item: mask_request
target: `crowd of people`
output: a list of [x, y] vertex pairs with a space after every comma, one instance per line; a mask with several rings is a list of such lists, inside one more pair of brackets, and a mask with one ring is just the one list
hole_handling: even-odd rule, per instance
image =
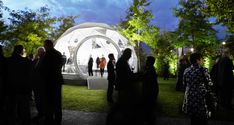
[[[227, 51], [224, 51], [222, 56], [218, 57], [215, 62], [210, 72], [203, 65], [203, 55], [199, 53], [192, 53], [189, 58], [187, 56], [183, 56], [179, 61], [178, 74], [176, 88], [176, 90], [184, 92], [184, 97], [183, 104], [180, 111], [182, 111], [191, 118], [191, 125], [198, 125], [196, 124], [204, 125], [208, 125], [208, 119], [214, 111], [218, 109], [231, 110], [233, 109], [232, 104], [234, 84], [234, 78], [233, 73], [234, 67], [232, 61], [229, 57]], [[113, 124], [142, 124], [151, 125], [155, 123], [155, 116], [156, 102], [159, 91], [157, 78], [157, 74], [154, 67], [155, 58], [151, 56], [148, 56], [146, 61], [145, 68], [142, 73], [133, 73], [128, 63], [128, 61], [131, 56], [131, 49], [126, 49], [118, 60], [116, 64], [116, 77], [114, 82], [111, 78], [109, 81], [110, 90], [114, 89], [112, 88], [113, 82], [118, 93], [118, 99], [116, 104], [115, 104], [107, 117], [107, 123], [112, 125]], [[113, 120], [116, 112], [122, 112], [122, 121], [117, 122]], [[108, 101], [112, 103], [114, 99], [110, 98], [110, 93], [107, 93]], [[139, 81], [141, 82], [140, 88], [142, 96], [139, 96], [139, 87], [140, 86], [136, 87]], [[164, 80], [168, 80], [168, 75], [167, 71], [163, 75]], [[168, 70], [168, 64], [165, 63], [162, 70]], [[113, 74], [114, 70], [110, 69], [111, 73], [109, 74]]]
[[[0, 90], [1, 93], [0, 98], [1, 103], [0, 106], [0, 125], [29, 125], [33, 122], [42, 121], [44, 125], [60, 125], [62, 120], [61, 95], [61, 89], [63, 82], [63, 78], [61, 72], [63, 61], [61, 53], [55, 49], [51, 40], [44, 40], [44, 47], [40, 47], [37, 49], [37, 53], [33, 59], [28, 58], [23, 56], [25, 50], [23, 45], [15, 45], [12, 55], [8, 58], [4, 58], [2, 48], [1, 46], [0, 69]], [[31, 118], [30, 103], [33, 94], [34, 95], [36, 106], [38, 113], [35, 117]]]
[[[62, 120], [61, 88], [64, 81], [61, 73], [64, 65], [64, 58], [61, 53], [54, 48], [52, 40], [44, 40], [44, 47], [39, 47], [35, 56], [30, 59], [23, 56], [25, 50], [22, 45], [16, 45], [12, 54], [9, 58], [4, 58], [2, 48], [0, 45], [0, 111], [0, 124], [9, 125], [29, 125], [33, 122], [42, 121], [44, 125], [60, 125]], [[107, 101], [112, 107], [107, 116], [107, 125], [124, 124], [122, 125], [137, 124], [151, 125], [155, 123], [155, 113], [157, 97], [159, 93], [158, 78], [154, 64], [156, 59], [152, 56], [147, 56], [145, 67], [142, 71], [134, 74], [128, 62], [132, 54], [132, 50], [128, 48], [123, 51], [123, 53], [116, 63], [113, 52], [108, 55], [109, 60], [107, 64], [107, 78], [108, 82], [107, 97]], [[213, 111], [218, 107], [230, 110], [232, 107], [232, 102], [234, 85], [233, 66], [232, 60], [228, 57], [228, 53], [224, 51], [223, 55], [217, 58], [210, 72], [203, 65], [203, 56], [199, 53], [192, 53], [189, 58], [187, 56], [180, 59], [179, 63], [176, 90], [184, 92], [184, 98], [181, 110], [191, 118], [191, 125], [208, 125], [207, 121]], [[37, 116], [31, 119], [30, 106], [30, 100], [32, 97], [32, 90], [35, 100], [36, 108], [38, 112]], [[100, 71], [101, 77], [103, 77], [104, 69], [106, 65], [106, 60], [104, 56], [95, 60]], [[90, 76], [93, 76], [92, 66], [94, 61], [91, 55], [88, 62], [88, 72]], [[168, 80], [168, 62], [162, 67], [165, 70], [164, 79]], [[118, 113], [122, 114], [121, 120], [116, 121], [115, 118]], [[114, 100], [113, 93], [115, 89], [118, 93], [118, 97]]]

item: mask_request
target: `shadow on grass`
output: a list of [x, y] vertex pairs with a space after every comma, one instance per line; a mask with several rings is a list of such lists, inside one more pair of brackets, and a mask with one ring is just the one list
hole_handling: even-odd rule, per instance
[[[88, 112], [108, 112], [110, 108], [106, 100], [106, 90], [91, 90], [87, 89], [87, 86], [83, 86], [74, 84], [65, 84], [63, 87], [63, 108], [66, 109], [83, 111]], [[181, 111], [182, 102], [184, 97], [184, 93], [183, 92], [179, 92], [175, 90], [176, 83], [176, 79], [175, 78], [171, 78], [168, 80], [164, 80], [161, 78], [159, 78], [159, 94], [157, 102], [157, 107], [158, 114], [162, 116], [178, 118], [182, 118], [186, 117]], [[213, 113], [213, 115], [211, 119], [215, 120], [228, 121], [234, 121], [234, 110], [223, 110], [219, 109]], [[115, 91], [114, 96], [116, 99], [117, 95]]]

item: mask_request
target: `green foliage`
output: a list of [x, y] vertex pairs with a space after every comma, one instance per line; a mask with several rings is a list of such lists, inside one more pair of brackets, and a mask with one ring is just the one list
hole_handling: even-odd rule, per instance
[[144, 42], [151, 47], [154, 47], [157, 43], [157, 36], [159, 33], [159, 29], [155, 26], [150, 24], [150, 19], [154, 17], [153, 16], [151, 12], [152, 11], [146, 10], [146, 8], [150, 3], [145, 0], [134, 0], [132, 5], [127, 13], [126, 19], [121, 21], [122, 22], [118, 25], [120, 26], [119, 31], [125, 36], [129, 39], [129, 41], [133, 43], [133, 45], [137, 45], [137, 41], [138, 41]]
[[33, 54], [35, 51], [37, 47], [42, 46], [42, 42], [49, 37], [49, 33], [51, 26], [56, 20], [56, 18], [51, 18], [49, 14], [49, 9], [46, 7], [41, 7], [38, 11], [33, 11], [29, 9], [14, 11], [16, 10], [12, 10], [9, 12], [10, 16], [9, 20], [10, 20], [9, 30], [7, 39], [8, 37], [9, 44], [6, 45], [10, 48], [17, 44], [22, 44], [25, 46], [27, 55], [28, 54]]
[[58, 39], [66, 30], [74, 26], [75, 26], [75, 20], [79, 17], [77, 16], [69, 16], [65, 17], [59, 17], [57, 20], [57, 25], [59, 26], [53, 27], [53, 31], [51, 35], [51, 37], [54, 41]]
[[156, 58], [156, 62], [155, 66], [160, 76], [162, 73], [162, 71], [163, 63], [168, 61], [169, 63], [170, 69], [169, 67], [170, 74], [174, 76], [175, 74], [177, 60], [177, 56], [176, 47], [173, 40], [174, 39], [176, 34], [172, 32], [164, 32], [166, 33], [162, 33], [159, 37], [158, 44], [153, 49], [154, 57]]
[[206, 5], [203, 10], [204, 12], [210, 16], [212, 16], [216, 17], [216, 23], [220, 23], [225, 26], [227, 26], [228, 30], [228, 33], [229, 31], [232, 35], [234, 32], [234, 1], [232, 0], [205, 0]]
[[3, 6], [3, 2], [0, 0], [0, 44], [3, 44], [4, 42], [6, 33], [7, 25], [4, 24], [3, 15], [3, 11], [1, 10], [6, 10], [7, 8]]
[[232, 36], [229, 36], [228, 41], [227, 39], [225, 47], [228, 48], [229, 51], [232, 58], [234, 59], [234, 35], [230, 35]]
[[210, 47], [216, 47], [217, 42], [216, 41], [216, 37], [215, 35], [216, 31], [212, 28], [213, 24], [209, 22], [208, 17], [202, 11], [205, 5], [201, 0], [190, 0], [184, 1], [186, 0], [181, 0], [179, 1], [180, 7], [174, 9], [174, 15], [180, 18], [179, 26], [177, 30], [178, 36], [178, 42], [179, 42], [183, 43], [181, 45], [194, 47], [195, 51], [205, 54], [213, 54], [215, 49]]

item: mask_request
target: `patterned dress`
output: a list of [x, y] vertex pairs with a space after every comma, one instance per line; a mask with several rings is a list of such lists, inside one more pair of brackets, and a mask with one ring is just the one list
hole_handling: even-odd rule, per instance
[[206, 118], [210, 117], [210, 111], [208, 105], [208, 103], [209, 105], [211, 100], [208, 101], [207, 97], [213, 96], [213, 94], [211, 91], [211, 87], [213, 86], [213, 82], [212, 84], [211, 79], [207, 69], [201, 66], [196, 64], [197, 65], [192, 65], [188, 68], [185, 70], [183, 78], [183, 84], [184, 84], [186, 88], [185, 92], [183, 105], [182, 107], [182, 111], [186, 114], [190, 116], [197, 117], [201, 117]]

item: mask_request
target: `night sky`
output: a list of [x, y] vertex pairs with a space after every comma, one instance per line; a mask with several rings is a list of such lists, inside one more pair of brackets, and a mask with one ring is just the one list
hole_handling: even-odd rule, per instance
[[[106, 23], [110, 25], [117, 25], [121, 19], [125, 19], [126, 13], [132, 2], [132, 0], [20, 0], [20, 2], [17, 0], [3, 0], [4, 5], [14, 10], [22, 10], [28, 8], [34, 10], [46, 5], [51, 9], [51, 16], [68, 16], [72, 15], [73, 16], [77, 15], [80, 17], [76, 21], [77, 23], [88, 22], [97, 22]], [[176, 29], [178, 25], [178, 19], [173, 14], [173, 10], [178, 4], [178, 0], [150, 0], [151, 3], [148, 9], [151, 10], [154, 16], [151, 23], [152, 23], [159, 27], [161, 31], [172, 31]], [[224, 36], [224, 28], [219, 26], [218, 28], [220, 33], [218, 34], [221, 38]], [[4, 15], [5, 17], [8, 15]]]

